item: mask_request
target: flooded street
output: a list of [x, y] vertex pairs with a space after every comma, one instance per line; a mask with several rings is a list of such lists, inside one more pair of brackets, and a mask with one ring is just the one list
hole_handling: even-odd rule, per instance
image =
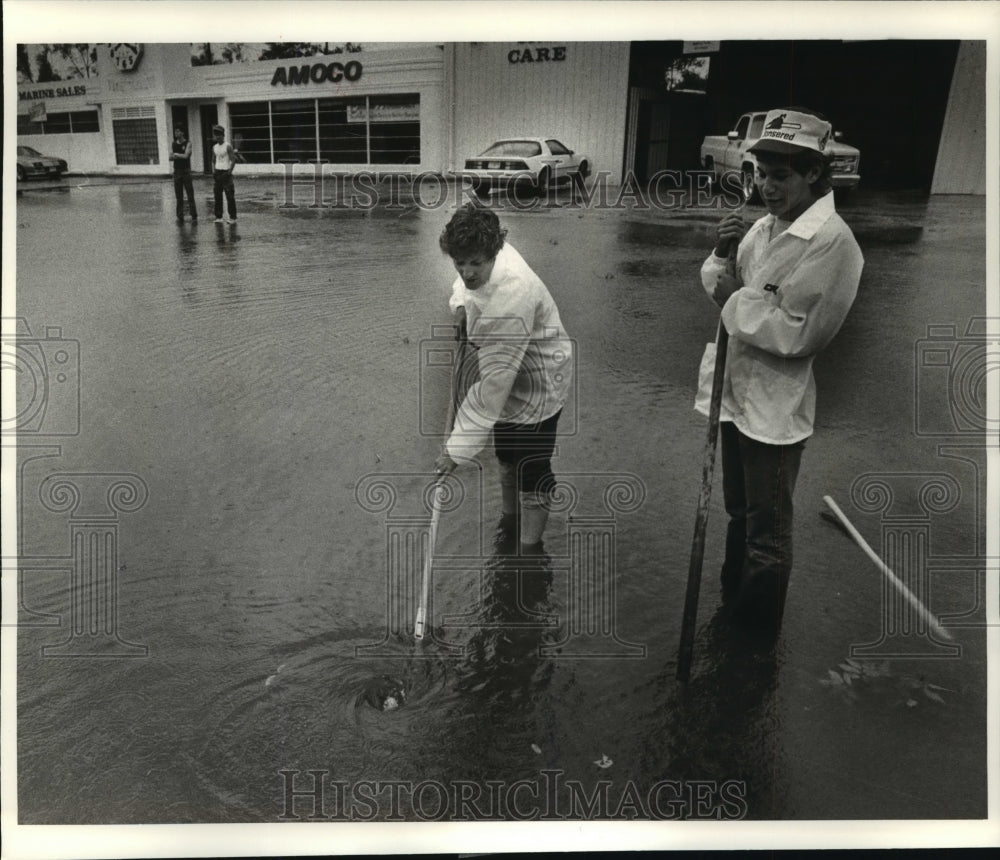
[[[706, 422], [692, 410], [700, 358], [719, 316], [701, 289], [697, 271], [712, 246], [719, 209], [609, 209], [495, 204], [510, 241], [547, 284], [576, 347], [576, 385], [565, 411], [554, 468], [565, 489], [545, 533], [545, 556], [520, 558], [498, 543], [499, 487], [491, 450], [455, 474], [455, 494], [437, 533], [429, 637], [419, 644], [411, 636], [430, 486], [447, 408], [451, 267], [436, 241], [453, 207], [310, 208], [312, 190], [296, 188], [297, 206], [284, 206], [281, 181], [237, 177], [238, 224], [212, 223], [209, 182], [195, 180], [201, 223], [176, 225], [170, 182], [66, 183], [63, 190], [28, 189], [16, 200], [17, 313], [54, 370], [56, 336], [79, 343], [78, 377], [48, 384], [49, 409], [19, 439], [21, 596], [17, 662], [19, 820], [24, 824], [273, 822], [292, 819], [426, 820], [464, 818], [972, 819], [986, 817], [986, 655], [981, 560], [985, 554], [985, 451], [974, 417], [949, 405], [949, 367], [965, 360], [970, 320], [985, 316], [985, 198], [858, 194], [841, 208], [867, 259], [857, 300], [841, 333], [817, 361], [818, 411], [796, 490], [796, 557], [782, 635], [772, 654], [716, 619], [725, 519], [716, 469], [691, 682], [674, 680]], [[935, 641], [902, 609], [862, 550], [821, 516], [831, 495], [878, 553], [889, 551], [955, 638]], [[973, 411], [983, 384], [971, 370], [962, 402]], [[383, 711], [386, 684], [404, 693]]]

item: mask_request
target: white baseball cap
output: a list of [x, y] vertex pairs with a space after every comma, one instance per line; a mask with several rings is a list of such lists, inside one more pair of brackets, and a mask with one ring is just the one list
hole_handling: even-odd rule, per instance
[[783, 154], [791, 154], [803, 150], [809, 150], [821, 153], [825, 151], [832, 132], [832, 126], [828, 121], [810, 113], [806, 113], [793, 109], [776, 109], [768, 112], [760, 139], [747, 149], [751, 152], [773, 152]]

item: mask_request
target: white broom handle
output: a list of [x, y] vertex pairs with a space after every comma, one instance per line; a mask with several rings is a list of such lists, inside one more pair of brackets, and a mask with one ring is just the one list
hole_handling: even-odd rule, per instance
[[853, 539], [879, 568], [891, 583], [939, 636], [948, 640], [954, 639], [951, 635], [940, 623], [935, 617], [880, 558], [850, 522], [835, 502], [828, 496], [823, 496], [824, 501], [830, 508]]

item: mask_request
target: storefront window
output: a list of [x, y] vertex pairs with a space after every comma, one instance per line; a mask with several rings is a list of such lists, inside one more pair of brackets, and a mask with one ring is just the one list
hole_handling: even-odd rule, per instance
[[159, 164], [159, 151], [157, 130], [155, 117], [124, 118], [115, 117], [115, 113], [143, 112], [152, 112], [152, 108], [113, 109], [112, 121], [116, 155], [116, 164], [121, 165], [150, 165]]
[[270, 129], [270, 115], [268, 102], [259, 102], [230, 104], [229, 111], [233, 139], [232, 143], [246, 162], [256, 164], [272, 164]]
[[367, 127], [363, 120], [359, 122], [351, 118], [363, 112], [366, 99], [362, 98], [336, 98], [320, 99], [318, 103], [320, 146], [321, 157], [327, 162], [337, 164], [363, 164], [367, 162]]
[[233, 143], [248, 163], [314, 162], [318, 160], [329, 164], [420, 164], [420, 109], [419, 94], [237, 103], [228, 105]]
[[317, 159], [316, 144], [316, 109], [315, 100], [301, 101], [271, 102], [271, 115], [274, 162], [296, 162], [303, 163], [312, 162]]
[[17, 118], [17, 135], [35, 135], [65, 133], [96, 133], [100, 131], [98, 116], [98, 112], [94, 110], [81, 111], [48, 113], [45, 122], [32, 122], [28, 114], [19, 114]]
[[375, 164], [403, 164], [420, 162], [419, 94], [369, 97], [369, 106], [371, 162]]

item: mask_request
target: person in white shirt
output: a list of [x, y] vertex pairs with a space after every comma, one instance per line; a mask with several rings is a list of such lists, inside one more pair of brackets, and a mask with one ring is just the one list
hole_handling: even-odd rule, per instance
[[438, 476], [448, 473], [483, 449], [492, 431], [500, 473], [503, 521], [508, 526], [519, 521], [521, 551], [539, 551], [555, 484], [551, 461], [555, 446], [557, 424], [571, 387], [573, 349], [554, 301], [545, 285], [513, 247], [505, 243], [506, 233], [494, 212], [470, 202], [456, 212], [440, 235], [440, 249], [450, 256], [458, 273], [449, 305], [466, 324], [469, 342], [477, 348], [478, 378], [469, 388], [456, 412], [454, 427], [435, 465]]
[[[757, 184], [767, 213], [747, 230], [739, 212], [727, 214], [717, 227], [717, 245], [700, 270], [704, 290], [722, 308], [721, 321], [729, 335], [720, 423], [724, 500], [729, 519], [722, 578], [723, 600], [735, 619], [776, 633], [780, 626], [792, 564], [792, 498], [804, 444], [813, 431], [816, 391], [812, 368], [815, 355], [828, 345], [841, 327], [855, 298], [864, 261], [851, 230], [836, 212], [829, 177], [832, 158], [826, 149], [832, 126], [821, 116], [803, 107], [769, 111], [761, 139], [750, 148], [758, 160]], [[714, 363], [714, 344], [710, 344], [703, 361], [696, 409], [707, 415]], [[732, 243], [738, 243], [735, 274], [727, 273], [727, 257]]]
[[213, 126], [214, 143], [212, 151], [213, 159], [214, 199], [215, 222], [223, 222], [223, 210], [222, 199], [224, 193], [226, 201], [229, 220], [233, 222], [237, 221], [237, 216], [233, 178], [233, 171], [236, 160], [236, 155], [232, 145], [225, 140], [225, 130], [221, 125]]

